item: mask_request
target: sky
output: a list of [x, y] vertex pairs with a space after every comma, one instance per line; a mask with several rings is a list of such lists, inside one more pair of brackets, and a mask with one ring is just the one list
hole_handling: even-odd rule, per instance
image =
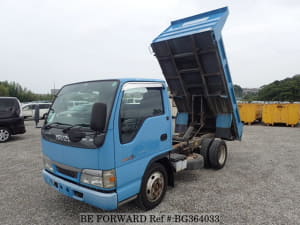
[[171, 21], [218, 8], [228, 6], [230, 13], [222, 32], [223, 39], [233, 82], [247, 88], [255, 88], [274, 81], [283, 79], [300, 73], [300, 0], [233, 0], [229, 1], [221, 0], [118, 0], [111, 0], [107, 1], [95, 0], [0, 0], [0, 81], [15, 81], [27, 88], [37, 93], [49, 93], [51, 88], [59, 88], [66, 84], [81, 81], [123, 77], [163, 78], [162, 72], [156, 59], [151, 52], [150, 45], [153, 39], [169, 26]]

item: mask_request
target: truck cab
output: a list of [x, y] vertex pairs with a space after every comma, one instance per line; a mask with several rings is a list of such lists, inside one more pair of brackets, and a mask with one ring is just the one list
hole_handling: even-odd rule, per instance
[[[81, 200], [104, 209], [115, 209], [124, 201], [134, 197], [139, 193], [143, 176], [150, 161], [161, 157], [172, 149], [171, 114], [167, 89], [165, 82], [160, 80], [151, 80], [121, 79], [119, 80], [106, 80], [85, 82], [68, 85], [62, 88], [55, 100], [49, 112], [45, 125], [42, 130], [42, 145], [45, 167], [43, 172], [46, 182], [68, 196]], [[81, 99], [84, 104], [74, 106], [71, 102]], [[138, 102], [127, 101], [133, 98], [138, 98]], [[103, 123], [98, 126], [93, 123]]]
[[[224, 167], [227, 157], [227, 147], [224, 140], [240, 140], [242, 135], [242, 126], [238, 112], [231, 79], [221, 38], [220, 31], [228, 13], [227, 7], [173, 22], [170, 27], [157, 37], [152, 43], [152, 47], [167, 81], [152, 79], [120, 79], [89, 81], [66, 85], [58, 93], [50, 109], [42, 129], [42, 148], [44, 164], [43, 175], [46, 183], [65, 195], [106, 210], [112, 210], [127, 202], [135, 200], [140, 207], [146, 210], [154, 208], [162, 201], [168, 185], [174, 186], [174, 174], [183, 170], [206, 168], [220, 169]], [[172, 97], [178, 110], [174, 132], [170, 102]]]

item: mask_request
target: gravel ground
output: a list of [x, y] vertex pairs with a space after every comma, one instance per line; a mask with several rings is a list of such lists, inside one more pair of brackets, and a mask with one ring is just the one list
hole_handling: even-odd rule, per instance
[[[202, 169], [195, 171], [184, 171], [175, 176], [175, 188], [169, 188], [164, 200], [157, 208], [153, 209], [150, 213], [216, 213], [221, 215], [222, 224], [300, 224], [300, 128], [280, 127], [270, 127], [255, 125], [253, 126], [245, 126], [243, 142], [228, 142], [229, 154], [227, 164], [223, 169], [218, 171]], [[65, 197], [45, 184], [41, 176], [42, 164], [40, 145], [40, 130], [35, 128], [32, 121], [26, 121], [27, 133], [19, 136], [14, 136], [10, 142], [0, 144], [0, 224], [79, 224], [79, 213], [102, 213], [103, 211], [78, 201]], [[117, 212], [128, 213], [143, 213], [132, 202], [121, 207]]]

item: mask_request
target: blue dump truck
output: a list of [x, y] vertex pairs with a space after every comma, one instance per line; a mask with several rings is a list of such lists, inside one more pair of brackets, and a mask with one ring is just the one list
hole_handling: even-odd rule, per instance
[[[183, 170], [206, 168], [221, 169], [225, 165], [227, 157], [227, 148], [224, 140], [241, 140], [242, 128], [232, 82], [221, 36], [221, 30], [228, 14], [228, 8], [222, 8], [175, 21], [152, 42], [151, 46], [167, 81], [152, 79], [117, 79], [82, 82], [67, 85], [62, 88], [53, 102], [42, 130], [42, 148], [44, 164], [43, 176], [46, 183], [64, 195], [106, 210], [114, 210], [124, 203], [135, 200], [142, 209], [152, 209], [162, 201], [168, 185], [173, 186], [175, 181], [174, 174]], [[178, 109], [174, 130], [170, 101], [172, 97]]]

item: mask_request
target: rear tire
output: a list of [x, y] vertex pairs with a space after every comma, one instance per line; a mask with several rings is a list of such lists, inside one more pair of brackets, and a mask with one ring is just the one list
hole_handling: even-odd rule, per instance
[[11, 136], [11, 133], [9, 129], [4, 127], [0, 127], [0, 143], [3, 142], [5, 142], [9, 140]]
[[137, 205], [142, 209], [145, 210], [149, 210], [154, 208], [161, 203], [166, 191], [168, 182], [168, 177], [167, 172], [165, 168], [162, 164], [158, 163], [155, 163], [147, 170], [143, 179], [141, 190], [136, 201]]
[[214, 140], [209, 149], [209, 160], [211, 167], [212, 168], [217, 170], [223, 168], [226, 163], [227, 157], [227, 148], [226, 143], [222, 140]]
[[211, 168], [210, 162], [209, 159], [209, 149], [213, 140], [212, 138], [204, 138], [201, 143], [201, 148], [200, 153], [203, 157], [204, 163], [204, 168]]

